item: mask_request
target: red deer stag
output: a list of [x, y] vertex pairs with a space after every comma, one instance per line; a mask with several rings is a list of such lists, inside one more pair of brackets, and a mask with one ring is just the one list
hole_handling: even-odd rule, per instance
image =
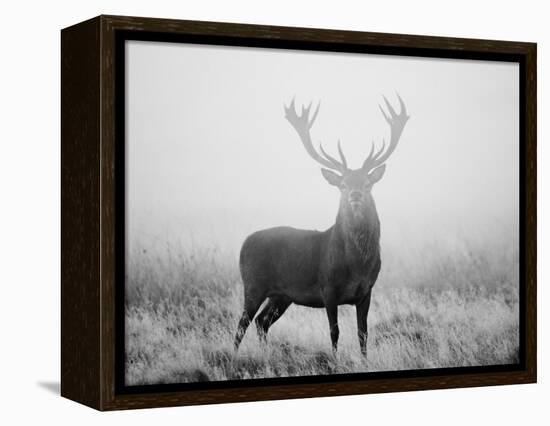
[[390, 127], [390, 142], [386, 151], [384, 140], [380, 150], [375, 153], [373, 144], [369, 155], [359, 170], [349, 169], [339, 141], [338, 146], [340, 161], [325, 152], [320, 144], [320, 153], [313, 147], [310, 131], [319, 111], [319, 104], [310, 120], [309, 116], [311, 105], [302, 108], [302, 114], [298, 117], [293, 99], [289, 107], [285, 107], [285, 117], [296, 131], [308, 154], [323, 167], [321, 171], [327, 182], [340, 190], [340, 202], [335, 224], [324, 232], [283, 227], [277, 227], [255, 232], [245, 240], [240, 253], [240, 270], [244, 286], [244, 308], [233, 343], [237, 350], [250, 323], [263, 302], [268, 298], [268, 302], [255, 320], [260, 340], [265, 342], [268, 330], [284, 313], [292, 303], [310, 307], [325, 308], [328, 318], [333, 351], [336, 351], [339, 336], [338, 319], [338, 306], [344, 304], [356, 305], [356, 313], [359, 343], [362, 354], [366, 356], [367, 348], [367, 319], [371, 298], [371, 292], [381, 269], [380, 248], [380, 222], [371, 192], [373, 185], [381, 179], [385, 170], [385, 162], [394, 151], [409, 117], [403, 100], [398, 96], [401, 112], [397, 113], [384, 96], [388, 114], [380, 107], [383, 115]]

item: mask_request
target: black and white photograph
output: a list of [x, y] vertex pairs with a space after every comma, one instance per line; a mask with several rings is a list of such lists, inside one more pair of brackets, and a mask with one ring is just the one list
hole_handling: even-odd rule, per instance
[[517, 364], [519, 360], [519, 67], [517, 63], [139, 41], [126, 42], [125, 99], [126, 271], [125, 294], [125, 385], [142, 385]]
[[2, 96], [2, 275], [3, 373], [1, 424], [38, 424], [52, 418], [59, 426], [185, 424], [284, 426], [353, 426], [346, 423], [446, 426], [546, 424], [550, 369], [544, 368], [548, 346], [548, 247], [550, 228], [547, 218], [550, 151], [544, 140], [550, 86], [543, 77], [550, 59], [550, 28], [543, 3], [529, 0], [514, 5], [465, 0], [454, 5], [433, 0], [378, 2], [263, 1], [237, 0], [45, 2], [29, 1], [3, 3]]

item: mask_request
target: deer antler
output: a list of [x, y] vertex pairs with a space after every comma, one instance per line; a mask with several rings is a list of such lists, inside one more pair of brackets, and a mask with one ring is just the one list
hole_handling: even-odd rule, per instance
[[379, 107], [386, 121], [390, 126], [390, 142], [387, 150], [384, 153], [385, 143], [384, 139], [381, 149], [374, 153], [374, 142], [369, 155], [363, 164], [362, 169], [368, 172], [369, 171], [382, 164], [388, 159], [395, 149], [397, 145], [405, 125], [410, 117], [407, 114], [406, 107], [401, 97], [397, 94], [401, 110], [398, 115], [385, 96], [383, 98], [387, 108], [389, 115], [388, 115], [379, 104]]
[[295, 107], [294, 97], [289, 106], [284, 105], [285, 113], [285, 117], [297, 132], [303, 145], [310, 156], [321, 165], [328, 168], [339, 172], [342, 174], [348, 172], [347, 163], [340, 145], [340, 141], [338, 141], [338, 150], [341, 160], [337, 160], [325, 152], [320, 144], [320, 155], [313, 146], [310, 134], [310, 130], [313, 125], [319, 111], [320, 103], [317, 106], [310, 120], [309, 115], [312, 104], [311, 102], [307, 107], [302, 106], [302, 113], [298, 117]]

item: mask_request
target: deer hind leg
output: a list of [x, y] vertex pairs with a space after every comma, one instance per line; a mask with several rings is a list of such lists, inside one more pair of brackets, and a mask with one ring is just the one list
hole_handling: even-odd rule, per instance
[[261, 342], [266, 343], [267, 334], [269, 329], [284, 313], [291, 303], [291, 301], [283, 297], [270, 297], [267, 304], [257, 317], [255, 321], [259, 338]]
[[234, 346], [236, 352], [245, 334], [247, 329], [258, 310], [265, 299], [265, 295], [256, 293], [257, 294], [253, 294], [245, 295], [245, 300], [243, 312], [239, 321], [234, 341]]

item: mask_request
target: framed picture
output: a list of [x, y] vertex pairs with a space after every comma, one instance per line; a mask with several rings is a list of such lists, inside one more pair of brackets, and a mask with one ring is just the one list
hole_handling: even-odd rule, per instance
[[62, 30], [62, 395], [101, 410], [526, 383], [536, 382], [536, 44], [526, 43], [109, 16], [101, 16]]

